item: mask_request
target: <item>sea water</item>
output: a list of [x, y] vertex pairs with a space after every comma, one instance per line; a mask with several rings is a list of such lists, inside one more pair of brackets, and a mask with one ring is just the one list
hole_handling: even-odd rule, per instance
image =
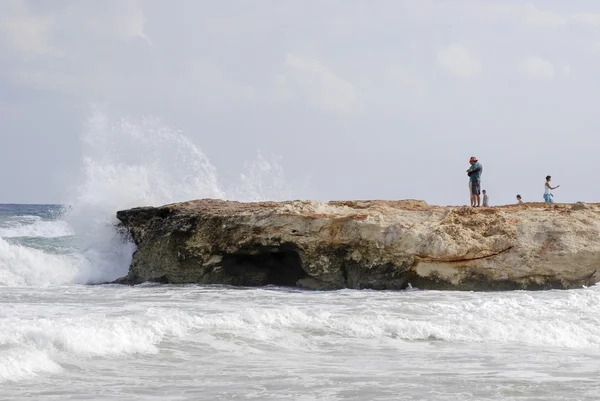
[[287, 198], [285, 181], [277, 164], [261, 157], [249, 163], [237, 182], [224, 186], [210, 162], [189, 139], [154, 120], [112, 120], [96, 111], [83, 135], [84, 153], [81, 182], [68, 195], [64, 205], [0, 205], [0, 400], [251, 400], [600, 400], [600, 287], [566, 291], [484, 293], [423, 291], [416, 289], [400, 292], [352, 291], [313, 292], [287, 288], [234, 288], [218, 286], [141, 285], [134, 287], [95, 284], [113, 280], [125, 274], [135, 247], [115, 227], [115, 212], [119, 209], [142, 205], [155, 205], [195, 198], [214, 197], [251, 200]]

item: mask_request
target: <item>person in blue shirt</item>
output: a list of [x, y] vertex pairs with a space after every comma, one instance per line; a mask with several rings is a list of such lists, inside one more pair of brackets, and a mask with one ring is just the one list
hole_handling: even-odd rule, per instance
[[471, 207], [481, 207], [481, 199], [480, 195], [481, 191], [481, 177], [483, 169], [481, 164], [478, 161], [476, 157], [471, 157], [469, 161], [471, 167], [467, 170], [467, 174], [469, 178], [470, 197]]

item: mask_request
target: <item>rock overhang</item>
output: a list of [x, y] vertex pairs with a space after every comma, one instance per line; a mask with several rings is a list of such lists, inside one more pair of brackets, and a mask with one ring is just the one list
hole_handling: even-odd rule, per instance
[[555, 205], [539, 204], [485, 208], [449, 207], [432, 206], [417, 200], [391, 201], [342, 201], [326, 202], [304, 201], [247, 203], [207, 199], [155, 207], [137, 208], [116, 213], [122, 227], [130, 233], [137, 246], [129, 273], [121, 282], [135, 284], [146, 281], [252, 286], [269, 285], [295, 286], [313, 289], [362, 288], [403, 290], [409, 285], [424, 289], [482, 290], [572, 288], [593, 284], [600, 278], [600, 208], [594, 204]]

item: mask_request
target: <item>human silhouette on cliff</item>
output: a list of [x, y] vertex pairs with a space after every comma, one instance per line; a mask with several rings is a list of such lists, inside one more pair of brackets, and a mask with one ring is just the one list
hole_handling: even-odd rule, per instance
[[470, 158], [469, 162], [471, 166], [467, 171], [467, 175], [469, 176], [469, 183], [471, 207], [477, 207], [481, 206], [481, 198], [480, 193], [481, 189], [481, 177], [483, 169], [482, 165], [478, 161], [474, 156]]
[[487, 194], [486, 190], [482, 190], [483, 199], [482, 206], [485, 207], [489, 207], [489, 198]]

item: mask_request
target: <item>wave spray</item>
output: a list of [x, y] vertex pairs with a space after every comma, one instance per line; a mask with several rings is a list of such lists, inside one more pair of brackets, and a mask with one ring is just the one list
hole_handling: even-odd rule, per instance
[[45, 230], [38, 227], [14, 227], [9, 231], [42, 236], [70, 235], [74, 243], [73, 252], [66, 255], [56, 255], [21, 245], [6, 242], [0, 237], [1, 246], [7, 248], [5, 261], [0, 258], [0, 285], [14, 285], [79, 284], [108, 282], [126, 275], [135, 246], [123, 233], [117, 230], [116, 211], [139, 206], [155, 206], [194, 199], [211, 198], [246, 201], [281, 200], [289, 195], [282, 170], [277, 161], [265, 158], [259, 153], [257, 159], [247, 163], [238, 181], [224, 186], [219, 182], [216, 169], [198, 146], [182, 133], [168, 127], [158, 118], [131, 118], [111, 119], [102, 108], [94, 108], [81, 136], [83, 156], [79, 182], [68, 194], [62, 220], [53, 222], [62, 230]]

